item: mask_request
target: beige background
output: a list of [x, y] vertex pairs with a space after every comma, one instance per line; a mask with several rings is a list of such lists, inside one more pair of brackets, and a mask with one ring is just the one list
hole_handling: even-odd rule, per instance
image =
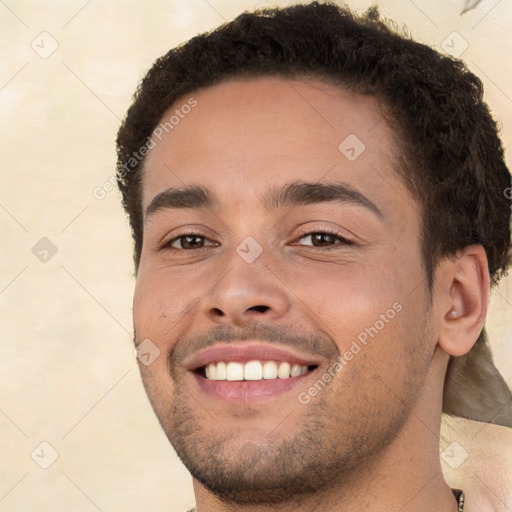
[[[177, 44], [248, 9], [273, 3], [253, 0], [128, 1], [114, 0], [23, 1], [5, 0], [0, 3], [2, 44], [0, 51], [0, 157], [1, 161], [0, 226], [3, 251], [0, 266], [1, 333], [0, 416], [0, 509], [4, 511], [182, 511], [193, 502], [191, 481], [160, 429], [140, 383], [131, 341], [131, 299], [133, 283], [130, 233], [115, 190], [99, 201], [91, 192], [110, 178], [115, 166], [114, 137], [137, 84], [153, 60]], [[380, 0], [381, 11], [401, 24], [406, 23], [416, 38], [440, 49], [444, 40], [458, 52], [469, 44], [462, 57], [486, 84], [486, 97], [502, 126], [505, 146], [512, 147], [512, 39], [512, 3], [507, 0], [484, 0], [472, 11], [460, 17], [465, 0]], [[512, 510], [512, 505], [498, 482], [507, 475], [494, 469], [511, 456], [511, 431], [473, 422], [449, 421], [444, 425], [441, 449], [455, 450], [460, 467], [443, 466], [450, 481], [464, 486], [476, 504], [480, 491], [490, 496], [497, 510]], [[497, 362], [508, 382], [512, 385], [512, 281], [509, 277], [492, 296], [488, 327]], [[32, 248], [44, 236], [59, 250], [54, 256], [43, 243], [33, 254]], [[349, 1], [355, 10], [370, 6], [371, 0]], [[51, 463], [52, 448], [39, 443], [48, 442], [59, 456], [46, 470], [39, 466]]]

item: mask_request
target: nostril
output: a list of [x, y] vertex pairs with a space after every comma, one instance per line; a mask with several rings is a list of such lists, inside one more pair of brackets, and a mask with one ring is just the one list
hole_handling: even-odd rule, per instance
[[224, 312], [218, 308], [213, 308], [212, 310], [215, 315], [218, 316], [224, 316]]
[[262, 305], [258, 305], [250, 308], [248, 309], [250, 310], [259, 311], [257, 312], [263, 313], [270, 309], [268, 306]]

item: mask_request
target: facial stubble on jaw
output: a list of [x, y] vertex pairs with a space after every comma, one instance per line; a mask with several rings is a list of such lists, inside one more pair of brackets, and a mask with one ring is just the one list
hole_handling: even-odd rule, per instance
[[[303, 413], [299, 422], [289, 418], [276, 418], [276, 428], [255, 440], [240, 440], [236, 432], [225, 429], [206, 413], [198, 416], [197, 410], [187, 397], [187, 392], [177, 388], [163, 429], [181, 460], [193, 476], [207, 489], [224, 501], [241, 505], [275, 505], [302, 501], [306, 495], [316, 495], [328, 487], [342, 489], [355, 470], [362, 471], [371, 463], [382, 447], [390, 444], [402, 426], [398, 414], [390, 415], [394, 422], [384, 426], [381, 413], [365, 419], [365, 428], [361, 428], [360, 418], [348, 417], [342, 426], [325, 413], [332, 407], [327, 396], [332, 393], [324, 387], [324, 396], [306, 406], [296, 403]], [[203, 427], [204, 423], [215, 426], [210, 430]], [[300, 422], [300, 428], [289, 432]]]
[[[361, 471], [377, 457], [382, 448], [392, 442], [405, 422], [412, 408], [411, 390], [418, 389], [418, 382], [402, 382], [400, 387], [410, 394], [407, 408], [402, 400], [380, 405], [370, 389], [361, 394], [356, 383], [365, 381], [363, 357], [359, 366], [353, 366], [350, 374], [342, 372], [338, 377], [346, 380], [336, 393], [333, 385], [335, 378], [307, 407], [294, 400], [288, 411], [280, 411], [267, 433], [251, 438], [242, 432], [252, 420], [258, 425], [258, 409], [253, 407], [238, 411], [239, 418], [245, 416], [238, 431], [225, 427], [205, 405], [198, 404], [182, 384], [178, 371], [172, 371], [173, 365], [170, 357], [170, 371], [173, 383], [173, 393], [170, 403], [162, 403], [159, 397], [165, 396], [165, 391], [159, 391], [155, 380], [151, 381], [151, 372], [141, 366], [141, 371], [146, 391], [164, 431], [181, 460], [196, 480], [223, 501], [238, 504], [279, 504], [303, 499], [305, 495], [313, 495], [331, 486], [343, 489], [343, 481], [348, 481], [355, 470]], [[341, 419], [332, 413], [338, 406], [346, 412]], [[318, 346], [321, 340], [316, 339], [310, 344]]]

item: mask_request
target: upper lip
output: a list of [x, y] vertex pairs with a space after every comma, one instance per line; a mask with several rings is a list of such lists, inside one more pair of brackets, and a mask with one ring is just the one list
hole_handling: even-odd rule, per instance
[[254, 360], [283, 362], [285, 361], [291, 364], [308, 365], [319, 365], [318, 357], [310, 354], [299, 353], [288, 348], [277, 347], [277, 346], [259, 342], [232, 342], [228, 344], [224, 343], [218, 343], [211, 347], [200, 350], [187, 359], [184, 365], [187, 370], [192, 371], [196, 370], [208, 364], [223, 361], [228, 362], [232, 361], [243, 362]]

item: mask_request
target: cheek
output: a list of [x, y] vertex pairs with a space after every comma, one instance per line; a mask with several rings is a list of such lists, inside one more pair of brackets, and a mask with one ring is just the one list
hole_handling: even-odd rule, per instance
[[187, 312], [193, 312], [194, 306], [199, 303], [200, 296], [199, 292], [190, 286], [190, 280], [177, 273], [174, 273], [164, 270], [147, 272], [142, 270], [137, 277], [133, 301], [133, 314], [135, 328], [139, 338], [144, 337], [154, 338], [156, 343], [162, 343], [169, 342], [173, 337], [173, 329], [187, 316]]
[[[402, 295], [400, 283], [388, 277], [390, 273], [385, 274], [380, 266], [347, 264], [348, 265], [334, 265], [330, 268], [318, 269], [312, 269], [306, 272], [300, 270], [295, 276], [289, 273], [288, 282], [294, 283], [293, 290], [299, 299], [306, 307], [304, 311], [318, 321], [320, 329], [323, 325], [331, 331], [331, 335], [335, 332], [336, 338], [349, 339], [365, 328], [371, 326], [390, 310], [395, 302], [400, 302]], [[394, 318], [396, 311], [391, 310], [388, 316]]]
[[169, 278], [164, 279], [147, 275], [140, 271], [136, 283], [133, 301], [133, 316], [134, 326], [138, 348], [138, 362], [142, 378], [148, 394], [152, 402], [158, 399], [158, 395], [167, 396], [172, 392], [173, 381], [169, 371], [168, 358], [169, 352], [176, 340], [176, 333], [174, 329], [180, 322], [183, 316], [183, 304], [175, 287], [171, 287]]
[[302, 311], [317, 327], [325, 332], [335, 340], [340, 354], [355, 369], [353, 361], [357, 360], [361, 363], [377, 369], [385, 375], [387, 370], [400, 374], [405, 360], [410, 360], [410, 351], [415, 350], [420, 342], [425, 309], [425, 279], [420, 262], [412, 250], [391, 250], [367, 259], [364, 264], [334, 265], [322, 268], [313, 266], [307, 271], [297, 270], [296, 275], [288, 273], [287, 282], [294, 283], [294, 292], [304, 305]]

